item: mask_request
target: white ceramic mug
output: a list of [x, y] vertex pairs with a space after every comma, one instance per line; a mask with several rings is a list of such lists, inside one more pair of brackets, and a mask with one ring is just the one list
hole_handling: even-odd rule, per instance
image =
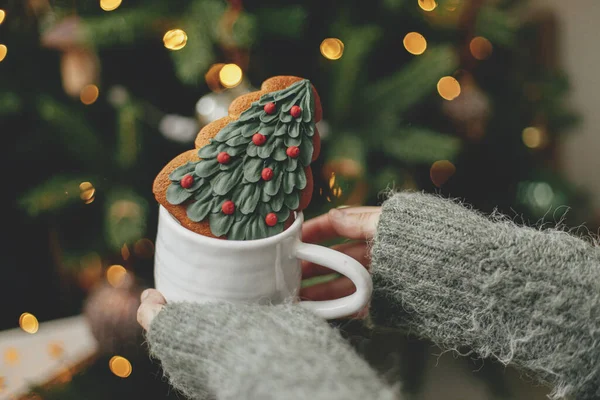
[[329, 268], [350, 278], [356, 287], [356, 292], [340, 299], [324, 301], [301, 301], [300, 304], [326, 319], [341, 318], [358, 312], [368, 304], [372, 291], [371, 277], [366, 268], [349, 256], [326, 247], [301, 242], [302, 213], [297, 213], [295, 222], [280, 234], [259, 240], [231, 241], [212, 238], [195, 233], [182, 226], [164, 207], [160, 205], [158, 228], [155, 249], [154, 272], [156, 289], [162, 293], [168, 302], [188, 301], [197, 302], [223, 301], [234, 302], [255, 302], [263, 304], [274, 304], [290, 301], [299, 301], [298, 294], [301, 283], [301, 269], [300, 260], [310, 261]]

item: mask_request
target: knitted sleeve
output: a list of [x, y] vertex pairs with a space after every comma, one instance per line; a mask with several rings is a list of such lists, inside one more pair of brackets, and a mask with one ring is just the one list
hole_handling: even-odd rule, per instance
[[600, 399], [600, 247], [556, 229], [542, 230], [518, 226], [503, 216], [486, 217], [454, 201], [419, 193], [397, 193], [384, 203], [372, 254], [372, 268], [375, 289], [371, 309], [373, 322], [387, 326], [404, 328], [433, 341], [443, 349], [471, 349], [481, 356], [494, 358], [507, 365], [514, 365], [526, 373], [553, 387], [552, 398], [557, 399], [567, 396], [581, 400]]
[[207, 304], [176, 303], [166, 305], [153, 321], [146, 336], [151, 355], [159, 359], [165, 372], [173, 386], [191, 399], [211, 399], [226, 400], [233, 399], [264, 400], [277, 399], [302, 400], [307, 399], [326, 400], [375, 399], [388, 400], [397, 399], [398, 391], [384, 384], [368, 364], [359, 357], [337, 331], [331, 328], [325, 321], [296, 305], [261, 306], [257, 305], [236, 305], [221, 303]]

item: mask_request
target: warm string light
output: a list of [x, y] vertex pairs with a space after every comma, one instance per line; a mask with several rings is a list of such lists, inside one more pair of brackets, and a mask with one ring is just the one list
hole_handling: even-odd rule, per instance
[[490, 57], [493, 51], [493, 47], [490, 41], [483, 37], [479, 36], [472, 39], [469, 45], [470, 51], [474, 58], [478, 60], [484, 60]]
[[97, 86], [93, 84], [88, 84], [81, 89], [80, 94], [80, 99], [82, 103], [86, 105], [90, 105], [94, 103], [98, 98], [99, 94], [99, 90]]
[[0, 23], [1, 25], [4, 21], [6, 14], [6, 12], [2, 9], [0, 9]]
[[124, 267], [120, 265], [112, 265], [107, 269], [106, 274], [107, 280], [110, 285], [116, 288], [122, 284], [128, 273]]
[[83, 182], [79, 185], [80, 193], [80, 197], [82, 201], [84, 201], [85, 204], [89, 204], [94, 201], [95, 197], [95, 189], [93, 185], [89, 182]]
[[437, 4], [435, 0], [418, 0], [418, 3], [419, 7], [425, 11], [433, 11], [437, 6]]
[[243, 77], [243, 73], [241, 69], [238, 65], [234, 64], [225, 64], [219, 72], [219, 79], [222, 85], [227, 88], [232, 88], [238, 86], [241, 82]]
[[454, 99], [459, 96], [461, 92], [461, 88], [459, 83], [454, 77], [450, 76], [445, 76], [440, 79], [437, 84], [437, 89], [440, 96], [446, 100], [450, 101]]
[[22, 330], [28, 333], [33, 334], [37, 332], [39, 328], [39, 323], [36, 317], [32, 314], [27, 312], [20, 315], [19, 321], [19, 325]]
[[182, 49], [186, 45], [188, 38], [186, 32], [181, 29], [173, 29], [166, 32], [163, 37], [163, 42], [165, 47], [170, 50], [178, 50]]
[[4, 60], [7, 54], [7, 46], [3, 44], [0, 44], [0, 62]]
[[121, 5], [122, 1], [123, 0], [100, 0], [100, 7], [105, 11], [112, 11], [116, 9]]
[[327, 38], [322, 41], [320, 47], [320, 51], [322, 55], [326, 58], [330, 60], [337, 60], [341, 58], [343, 54], [344, 50], [344, 44], [340, 39], [336, 38]]
[[526, 127], [522, 132], [522, 140], [525, 145], [529, 148], [535, 149], [543, 147], [546, 143], [546, 131], [537, 127]]
[[420, 34], [416, 32], [410, 32], [404, 37], [403, 42], [405, 49], [410, 53], [414, 55], [420, 55], [424, 53], [427, 47], [427, 42], [425, 38]]
[[447, 160], [440, 160], [433, 163], [430, 169], [430, 178], [435, 186], [440, 187], [444, 184], [453, 176], [456, 171], [454, 164]]
[[130, 362], [125, 358], [121, 356], [113, 356], [109, 362], [109, 367], [112, 373], [121, 378], [126, 378], [131, 375], [132, 370], [132, 366]]

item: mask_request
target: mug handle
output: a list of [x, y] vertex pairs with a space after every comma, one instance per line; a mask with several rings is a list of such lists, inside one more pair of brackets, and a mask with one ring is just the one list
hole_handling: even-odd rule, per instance
[[348, 277], [356, 287], [356, 292], [348, 296], [339, 299], [322, 301], [300, 301], [300, 305], [312, 311], [323, 318], [328, 319], [334, 319], [348, 316], [356, 313], [363, 309], [369, 302], [372, 292], [372, 280], [370, 274], [362, 264], [350, 257], [338, 251], [322, 246], [300, 242], [297, 247], [295, 253], [297, 258], [321, 265]]

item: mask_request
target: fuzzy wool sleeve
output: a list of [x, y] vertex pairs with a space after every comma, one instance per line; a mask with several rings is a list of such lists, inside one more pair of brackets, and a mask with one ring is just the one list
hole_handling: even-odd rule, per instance
[[553, 387], [552, 397], [556, 399], [566, 397], [581, 400], [600, 399], [600, 247], [559, 230], [540, 230], [518, 226], [502, 216], [486, 217], [452, 200], [420, 193], [397, 193], [385, 201], [372, 252], [372, 269], [375, 289], [371, 309], [373, 322], [390, 327], [400, 327], [433, 341], [443, 349], [472, 349], [481, 356], [494, 358], [505, 364], [510, 364]]
[[399, 391], [384, 384], [368, 364], [357, 355], [336, 329], [332, 329], [325, 321], [297, 305], [283, 305], [269, 306], [216, 303], [210, 304], [170, 303], [155, 317], [146, 336], [151, 355], [159, 359], [167, 376], [174, 387], [191, 399], [304, 400], [341, 400], [360, 399], [397, 400]]

